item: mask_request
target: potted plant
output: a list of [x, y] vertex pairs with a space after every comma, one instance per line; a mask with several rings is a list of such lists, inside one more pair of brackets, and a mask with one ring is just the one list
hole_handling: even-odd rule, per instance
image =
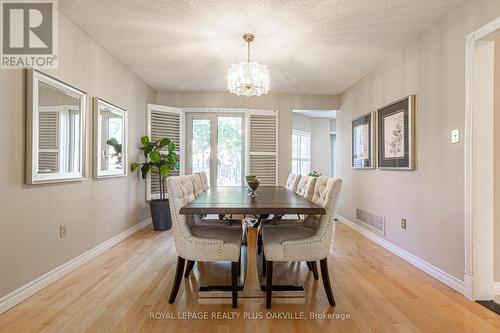
[[166, 180], [171, 171], [178, 169], [179, 165], [179, 156], [174, 152], [175, 148], [175, 144], [168, 138], [163, 138], [152, 142], [148, 136], [143, 136], [141, 139], [141, 145], [140, 150], [144, 152], [145, 162], [143, 163], [135, 162], [131, 164], [131, 169], [133, 173], [140, 168], [142, 179], [146, 179], [147, 175], [151, 172], [151, 177], [155, 177], [159, 180], [160, 192], [160, 198], [151, 200], [150, 203], [150, 208], [154, 229], [160, 231], [171, 229], [172, 224], [168, 199], [167, 200]]

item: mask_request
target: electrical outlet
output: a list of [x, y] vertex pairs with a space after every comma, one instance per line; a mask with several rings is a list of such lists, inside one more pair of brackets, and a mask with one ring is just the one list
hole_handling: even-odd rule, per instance
[[401, 228], [406, 230], [407, 222], [405, 218], [402, 218], [401, 221]]
[[454, 145], [455, 144], [460, 142], [460, 130], [458, 129], [454, 129], [456, 130], [452, 130], [451, 135], [451, 141]]
[[67, 226], [65, 225], [60, 225], [60, 238], [63, 238], [67, 236]]

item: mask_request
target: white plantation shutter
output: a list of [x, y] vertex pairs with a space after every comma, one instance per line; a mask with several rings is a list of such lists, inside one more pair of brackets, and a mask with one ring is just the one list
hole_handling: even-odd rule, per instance
[[[148, 135], [153, 142], [161, 138], [170, 138], [176, 147], [176, 153], [180, 154], [181, 164], [181, 169], [171, 173], [172, 176], [182, 174], [184, 174], [183, 169], [183, 161], [184, 149], [183, 145], [184, 137], [184, 122], [182, 109], [154, 104], [148, 104], [147, 109], [147, 119]], [[147, 177], [146, 186], [146, 192], [147, 200], [155, 199], [159, 198], [160, 189], [159, 186], [159, 178], [155, 175], [151, 175]]]
[[58, 171], [59, 155], [59, 143], [60, 113], [57, 111], [46, 111], [42, 112], [39, 112], [39, 133], [38, 166], [38, 173], [54, 173]]
[[248, 144], [247, 161], [247, 175], [256, 175], [260, 180], [262, 185], [269, 185], [273, 186], [278, 185], [278, 115], [276, 111], [262, 110], [248, 110], [247, 115], [247, 140]]

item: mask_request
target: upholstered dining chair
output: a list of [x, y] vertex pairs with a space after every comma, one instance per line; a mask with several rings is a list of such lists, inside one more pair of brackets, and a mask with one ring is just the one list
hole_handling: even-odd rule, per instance
[[205, 191], [203, 185], [202, 175], [200, 173], [196, 173], [190, 176], [193, 182], [194, 190], [195, 197], [198, 197]]
[[298, 182], [296, 193], [304, 197], [309, 200], [312, 200], [314, 194], [314, 190], [317, 179], [317, 177], [307, 176], [301, 176], [299, 183]]
[[169, 300], [169, 304], [175, 301], [182, 279], [185, 261], [188, 260], [185, 276], [188, 277], [196, 261], [206, 262], [231, 261], [232, 287], [232, 302], [233, 308], [237, 308], [237, 284], [241, 242], [242, 238], [242, 228], [241, 223], [229, 226], [222, 224], [198, 225], [195, 221], [195, 216], [179, 214], [181, 208], [195, 199], [194, 188], [192, 176], [174, 176], [167, 179], [167, 188], [169, 197], [169, 201], [173, 224], [173, 231], [175, 239], [175, 246], [178, 257], [176, 271]]
[[207, 191], [209, 189], [208, 178], [206, 173], [204, 172], [198, 172], [195, 174], [197, 174], [201, 177], [202, 183], [202, 185], [203, 191]]
[[285, 183], [285, 188], [289, 190], [290, 191], [296, 192], [301, 178], [301, 175], [290, 173], [287, 178], [286, 182]]
[[305, 261], [311, 264], [320, 261], [322, 279], [325, 291], [329, 302], [331, 306], [335, 306], [335, 302], [331, 287], [328, 269], [328, 264], [327, 259], [332, 241], [335, 221], [334, 222], [337, 205], [340, 195], [342, 184], [342, 180], [328, 177], [320, 177], [316, 183], [312, 197], [314, 202], [324, 207], [327, 213], [321, 216], [315, 215], [309, 215], [302, 221], [297, 221], [297, 223], [271, 224], [262, 225], [263, 257], [263, 262], [266, 266], [266, 307], [271, 309], [273, 269], [273, 262], [280, 261]]
[[[296, 193], [306, 198], [306, 199], [311, 200], [313, 196], [314, 187], [316, 183], [316, 177], [297, 175], [290, 173], [285, 184], [285, 189], [292, 190]], [[265, 224], [279, 224], [284, 223], [292, 219], [293, 221], [293, 217], [291, 218], [287, 215], [283, 216], [276, 216], [272, 219], [265, 221]], [[262, 242], [260, 230], [260, 223], [256, 225], [259, 227], [257, 242], [257, 253], [261, 255], [262, 249]], [[265, 267], [263, 271], [265, 275]], [[312, 266], [310, 270], [313, 270]], [[301, 218], [299, 214], [299, 219]]]

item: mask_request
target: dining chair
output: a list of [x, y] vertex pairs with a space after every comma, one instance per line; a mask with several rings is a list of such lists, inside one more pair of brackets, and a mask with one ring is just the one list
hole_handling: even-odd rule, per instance
[[200, 173], [193, 173], [195, 174], [191, 175], [191, 178], [193, 182], [195, 197], [199, 197], [205, 190], [204, 190], [202, 177]]
[[312, 200], [314, 192], [315, 185], [317, 180], [317, 177], [307, 176], [301, 176], [301, 177], [297, 186], [297, 188], [296, 193], [304, 197], [309, 200]]
[[202, 171], [203, 172], [199, 172], [195, 173], [198, 174], [200, 176], [202, 181], [202, 185], [203, 191], [207, 191], [209, 189], [208, 178], [206, 173]]
[[286, 182], [285, 183], [285, 188], [291, 191], [296, 192], [301, 178], [301, 175], [290, 173], [287, 178]]
[[[316, 183], [316, 177], [297, 175], [290, 173], [288, 177], [286, 182], [285, 187], [289, 190], [293, 189], [294, 192], [304, 197], [309, 200], [311, 200], [313, 196], [314, 187]], [[262, 219], [267, 224], [280, 224], [291, 219], [290, 216], [276, 216], [275, 214], [274, 218], [268, 220]], [[260, 222], [255, 226], [259, 227], [257, 238], [257, 253], [261, 255], [262, 249], [262, 240], [260, 230]], [[299, 214], [298, 216], [299, 220], [301, 217]], [[262, 271], [265, 272], [265, 269]]]
[[195, 199], [194, 189], [192, 177], [188, 176], [173, 176], [168, 178], [167, 183], [167, 187], [172, 218], [176, 252], [178, 257], [174, 281], [169, 300], [170, 305], [175, 301], [182, 279], [185, 261], [187, 260], [187, 264], [185, 276], [188, 277], [196, 261], [207, 262], [230, 261], [231, 265], [232, 289], [232, 304], [233, 308], [237, 308], [237, 291], [238, 287], [237, 283], [238, 277], [241, 243], [243, 234], [241, 221], [237, 224], [229, 226], [222, 224], [198, 225], [195, 221], [196, 216], [179, 214], [180, 209]]
[[315, 184], [313, 195], [313, 202], [325, 208], [327, 214], [321, 215], [308, 215], [303, 221], [293, 224], [287, 223], [274, 225], [270, 224], [263, 225], [261, 230], [263, 245], [263, 263], [266, 267], [266, 307], [271, 308], [273, 270], [273, 262], [292, 261], [305, 261], [312, 265], [319, 260], [324, 288], [330, 305], [335, 307], [335, 302], [330, 283], [327, 260], [333, 239], [335, 213], [340, 195], [343, 180], [326, 177], [320, 177]]

